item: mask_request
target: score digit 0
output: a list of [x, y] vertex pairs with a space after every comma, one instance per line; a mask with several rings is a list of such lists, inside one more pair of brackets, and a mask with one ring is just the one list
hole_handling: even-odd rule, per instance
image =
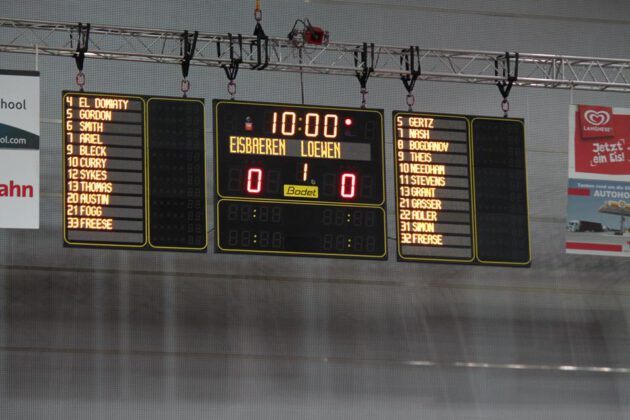
[[356, 175], [352, 173], [343, 173], [341, 176], [340, 194], [342, 198], [351, 199], [355, 197], [356, 193]]
[[261, 193], [262, 189], [263, 171], [259, 168], [250, 168], [247, 173], [246, 189], [248, 193], [257, 194]]

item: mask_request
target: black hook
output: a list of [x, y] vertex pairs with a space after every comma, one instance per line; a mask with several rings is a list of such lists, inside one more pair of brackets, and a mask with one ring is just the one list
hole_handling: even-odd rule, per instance
[[[234, 39], [231, 33], [228, 33], [229, 46], [230, 56], [230, 64], [222, 64], [221, 66], [224, 70], [228, 79], [231, 81], [235, 80], [238, 72], [239, 67], [242, 62], [243, 51], [242, 44], [242, 35], [239, 33], [237, 37], [239, 49], [239, 56], [235, 58], [234, 47]], [[217, 49], [218, 57], [220, 58], [222, 54], [221, 51], [221, 38], [217, 42]]]
[[[268, 37], [265, 33], [260, 22], [257, 22], [255, 29], [253, 34], [256, 36], [256, 40], [250, 43], [250, 54], [254, 46], [255, 46], [257, 50], [257, 63], [251, 66], [251, 70], [262, 70], [268, 66], [269, 60]], [[264, 59], [263, 61], [262, 54], [264, 50]]]
[[[503, 80], [498, 80], [496, 83], [503, 98], [506, 100], [510, 93], [513, 84], [517, 81], [518, 77], [519, 53], [517, 52], [512, 55], [506, 51], [505, 55], [499, 56], [495, 59], [495, 76], [499, 77], [499, 60], [503, 60], [502, 73]], [[514, 60], [514, 72], [511, 71], [511, 63], [512, 57]]]
[[82, 73], [84, 64], [85, 54], [88, 50], [89, 37], [90, 29], [90, 23], [88, 23], [84, 26], [80, 21], [77, 28], [78, 36], [76, 52], [73, 55], [75, 59], [78, 70]]
[[359, 64], [361, 64], [361, 70], [356, 70], [356, 76], [360, 84], [362, 89], [366, 89], [367, 82], [372, 72], [374, 72], [374, 43], [370, 43], [371, 52], [369, 56], [371, 65], [368, 65], [368, 48], [367, 43], [363, 43], [362, 50], [359, 46], [354, 52], [354, 59], [355, 67], [359, 67]]
[[[186, 29], [182, 36], [183, 45], [182, 64], [181, 62], [182, 72], [183, 78], [186, 79], [188, 77], [190, 64], [191, 61], [194, 56], [195, 52], [198, 35], [198, 31], [195, 31], [191, 36]], [[192, 42], [190, 41], [192, 36]]]
[[400, 58], [401, 68], [410, 73], [401, 76], [401, 79], [408, 93], [412, 93], [416, 82], [421, 73], [421, 67], [419, 47], [410, 46], [410, 48], [402, 50], [402, 53]]

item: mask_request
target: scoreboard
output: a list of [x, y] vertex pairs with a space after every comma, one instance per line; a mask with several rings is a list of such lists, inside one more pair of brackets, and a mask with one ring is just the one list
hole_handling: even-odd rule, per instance
[[457, 115], [418, 113], [394, 111], [393, 116], [397, 229], [397, 253], [399, 261], [449, 262], [525, 266], [531, 263], [529, 230], [525, 154], [524, 123], [519, 119], [473, 117]]
[[207, 239], [204, 104], [203, 99], [190, 99], [65, 91], [62, 98], [63, 120], [63, 191], [64, 245], [74, 246], [201, 251], [207, 250]]
[[383, 142], [383, 114], [380, 110], [215, 100], [213, 104], [215, 123], [215, 187], [216, 251], [292, 255], [385, 259], [387, 252]]

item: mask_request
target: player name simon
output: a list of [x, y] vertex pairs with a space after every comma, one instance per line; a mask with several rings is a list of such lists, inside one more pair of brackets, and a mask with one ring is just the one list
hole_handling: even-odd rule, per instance
[[[341, 142], [312, 140], [291, 140], [280, 138], [252, 137], [242, 136], [230, 136], [229, 151], [234, 154], [249, 154], [262, 155], [287, 156], [287, 142], [299, 142], [299, 151], [297, 156], [314, 158], [335, 159], [342, 159]], [[293, 154], [288, 156], [294, 156]]]

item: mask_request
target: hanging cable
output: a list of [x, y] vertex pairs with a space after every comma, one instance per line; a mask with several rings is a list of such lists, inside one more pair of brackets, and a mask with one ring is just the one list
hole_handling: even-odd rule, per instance
[[250, 66], [252, 70], [262, 70], [266, 68], [269, 62], [269, 38], [262, 27], [261, 20], [262, 22], [262, 13], [259, 0], [257, 0], [255, 8], [254, 15], [256, 22], [255, 28], [253, 33], [256, 37], [256, 39], [250, 42], [250, 54], [251, 56], [255, 47], [256, 51], [256, 56], [257, 58], [256, 63]]
[[[363, 43], [363, 48], [357, 47], [354, 52], [354, 62], [356, 68], [362, 68], [354, 72], [361, 86], [360, 92], [362, 100], [361, 103], [361, 108], [366, 108], [368, 90], [367, 89], [367, 82], [372, 72], [374, 72], [374, 43], [370, 43], [370, 53], [368, 53], [368, 47], [367, 43]], [[368, 66], [368, 60], [370, 63]]]
[[[514, 82], [516, 82], [518, 78], [519, 53], [517, 52], [512, 55], [507, 51], [505, 55], [495, 58], [495, 76], [501, 76], [503, 79], [496, 82], [498, 88], [503, 98], [501, 104], [501, 108], [504, 114], [504, 118], [508, 117], [510, 107], [508, 97], [513, 86]], [[502, 73], [499, 72], [499, 65], [500, 59], [502, 62]], [[511, 70], [511, 61], [512, 57], [514, 60], [513, 73]]]
[[[90, 27], [90, 23], [88, 23], [84, 26], [80, 21], [77, 28], [77, 43], [76, 52], [73, 54], [78, 70], [75, 80], [80, 89], [83, 93], [86, 79], [83, 71], [85, 55], [88, 50]], [[70, 32], [71, 42], [72, 44], [72, 32]]]
[[[303, 72], [304, 71], [300, 71], [300, 79], [301, 99], [301, 103], [303, 104], [305, 103], [304, 86], [303, 76]], [[299, 60], [300, 66], [303, 62], [303, 52], [301, 46], [298, 51], [299, 56]], [[301, 70], [301, 66], [300, 69]]]
[[421, 74], [421, 68], [419, 47], [410, 46], [410, 48], [402, 51], [400, 59], [402, 69], [409, 73], [401, 76], [402, 82], [408, 93], [406, 98], [406, 102], [409, 108], [407, 109], [411, 112], [415, 103], [415, 98], [412, 92], [415, 86], [416, 81]]
[[[191, 36], [186, 29], [182, 35], [180, 46], [182, 56], [182, 60], [181, 65], [183, 78], [181, 82], [181, 90], [185, 99], [187, 97], [187, 93], [190, 89], [190, 83], [188, 79], [189, 70], [191, 61], [194, 56], [195, 52], [198, 35], [198, 33], [196, 30]], [[190, 41], [192, 36], [192, 42]]]
[[[235, 40], [231, 33], [228, 33], [230, 63], [220, 65], [224, 70], [229, 81], [227, 86], [227, 90], [231, 97], [231, 99], [235, 99], [236, 89], [236, 84], [235, 80], [238, 73], [239, 67], [242, 62], [243, 53], [242, 40], [242, 35], [238, 34], [237, 38], [239, 52], [238, 57], [235, 53], [235, 49], [234, 44]], [[217, 53], [219, 58], [222, 58], [221, 45], [221, 38], [217, 42]]]

